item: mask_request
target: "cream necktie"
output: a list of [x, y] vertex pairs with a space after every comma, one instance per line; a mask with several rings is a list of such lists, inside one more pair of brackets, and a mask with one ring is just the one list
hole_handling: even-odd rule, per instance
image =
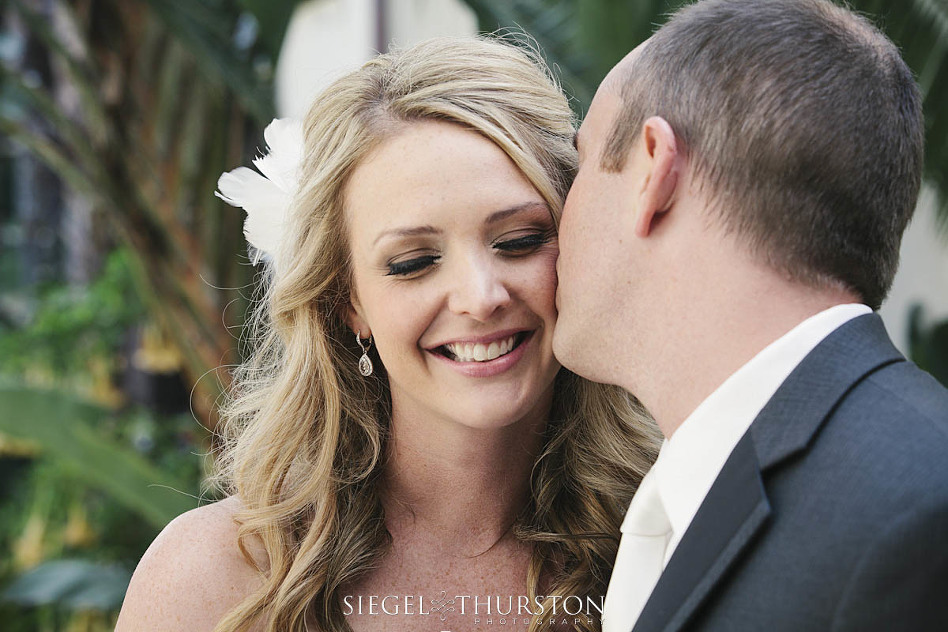
[[663, 570], [665, 550], [672, 534], [672, 529], [660, 497], [654, 471], [650, 471], [643, 479], [631, 502], [621, 528], [622, 535], [603, 610], [603, 632], [630, 632], [634, 626], [653, 590]]

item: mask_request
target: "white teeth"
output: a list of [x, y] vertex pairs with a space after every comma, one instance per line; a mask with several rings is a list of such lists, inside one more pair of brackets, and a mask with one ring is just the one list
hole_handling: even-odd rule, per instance
[[488, 345], [476, 343], [448, 343], [444, 345], [455, 357], [457, 362], [469, 362], [473, 361], [480, 362], [490, 361], [508, 353], [512, 350], [516, 342], [516, 336], [512, 336], [504, 340], [492, 342]]

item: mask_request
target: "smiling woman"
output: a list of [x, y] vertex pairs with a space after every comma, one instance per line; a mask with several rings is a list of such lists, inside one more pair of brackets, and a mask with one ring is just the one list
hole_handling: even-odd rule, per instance
[[[575, 168], [574, 127], [568, 103], [538, 57], [499, 40], [439, 40], [378, 58], [329, 87], [315, 102], [306, 120], [299, 184], [255, 320], [253, 356], [237, 373], [226, 421], [218, 480], [232, 497], [183, 515], [162, 532], [142, 561], [130, 587], [118, 630], [260, 630], [469, 630], [498, 619], [490, 604], [506, 604], [504, 624], [524, 629], [599, 629], [599, 611], [618, 543], [619, 523], [638, 482], [654, 457], [656, 430], [635, 400], [617, 388], [589, 383], [562, 369], [552, 354], [556, 282], [556, 223]], [[398, 601], [404, 608], [353, 607]], [[595, 606], [582, 611], [557, 607], [573, 602]]]

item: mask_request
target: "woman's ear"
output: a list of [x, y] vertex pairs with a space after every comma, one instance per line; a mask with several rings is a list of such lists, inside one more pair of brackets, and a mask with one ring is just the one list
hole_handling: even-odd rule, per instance
[[639, 204], [635, 224], [635, 234], [641, 237], [647, 237], [658, 219], [671, 208], [678, 185], [680, 166], [680, 159], [677, 140], [674, 131], [668, 122], [661, 117], [653, 116], [644, 122], [640, 142], [641, 161], [646, 171], [639, 197]]
[[358, 332], [361, 338], [368, 338], [372, 335], [370, 326], [364, 317], [362, 307], [354, 291], [350, 292], [350, 299], [345, 309], [345, 313], [344, 318], [346, 323], [353, 332]]

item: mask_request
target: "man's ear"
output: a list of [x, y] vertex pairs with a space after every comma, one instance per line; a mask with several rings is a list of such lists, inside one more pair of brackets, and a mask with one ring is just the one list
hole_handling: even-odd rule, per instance
[[350, 299], [348, 304], [346, 305], [344, 318], [346, 323], [353, 332], [358, 332], [361, 338], [369, 338], [371, 335], [371, 329], [363, 314], [363, 310], [354, 290], [350, 291]]
[[666, 120], [660, 117], [654, 116], [645, 121], [639, 141], [639, 155], [635, 158], [641, 161], [645, 175], [639, 194], [639, 202], [634, 229], [636, 236], [647, 237], [657, 221], [672, 205], [678, 185], [680, 172], [680, 159], [677, 140], [674, 131]]

